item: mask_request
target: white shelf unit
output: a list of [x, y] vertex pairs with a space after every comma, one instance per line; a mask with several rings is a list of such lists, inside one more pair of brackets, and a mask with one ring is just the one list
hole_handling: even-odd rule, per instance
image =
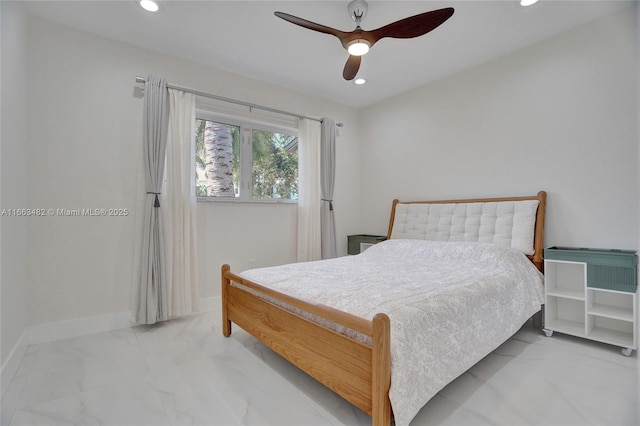
[[620, 291], [588, 286], [588, 271], [587, 262], [545, 259], [545, 334], [550, 337], [554, 331], [622, 347], [622, 353], [628, 357], [633, 351], [638, 349], [638, 327], [637, 292]]

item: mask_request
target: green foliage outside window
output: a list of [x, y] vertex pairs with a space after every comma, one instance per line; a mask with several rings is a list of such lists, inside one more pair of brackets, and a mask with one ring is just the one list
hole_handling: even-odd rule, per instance
[[[237, 197], [244, 199], [298, 199], [298, 140], [296, 136], [264, 130], [251, 130], [251, 137], [251, 197], [241, 195], [242, 188], [249, 185], [241, 185], [241, 157], [243, 153], [241, 143], [241, 133], [250, 130], [234, 125], [215, 124], [219, 126], [228, 126], [227, 130], [231, 131], [233, 153], [232, 158], [224, 161], [233, 161], [233, 182]], [[210, 180], [214, 178], [207, 171], [207, 160], [211, 161], [205, 145], [205, 132], [206, 120], [196, 119], [195, 159], [196, 165], [196, 196], [201, 197], [207, 197], [207, 189], [211, 184]]]
[[256, 199], [298, 199], [298, 162], [297, 137], [268, 131], [254, 130], [252, 134], [252, 159], [253, 163], [252, 174], [252, 196]]

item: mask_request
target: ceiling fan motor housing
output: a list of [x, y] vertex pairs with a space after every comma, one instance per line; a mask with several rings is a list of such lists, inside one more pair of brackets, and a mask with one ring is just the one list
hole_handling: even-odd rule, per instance
[[365, 18], [368, 10], [368, 3], [364, 0], [352, 0], [348, 5], [348, 9], [350, 17], [359, 25], [361, 21]]

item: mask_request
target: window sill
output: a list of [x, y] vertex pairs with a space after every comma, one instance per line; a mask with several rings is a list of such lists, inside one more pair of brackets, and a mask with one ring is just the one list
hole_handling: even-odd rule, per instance
[[246, 203], [255, 204], [297, 204], [299, 200], [277, 199], [264, 199], [266, 200], [254, 199], [248, 200], [229, 197], [218, 197], [220, 198], [212, 197], [196, 197], [197, 202], [210, 203], [239, 203], [248, 204]]

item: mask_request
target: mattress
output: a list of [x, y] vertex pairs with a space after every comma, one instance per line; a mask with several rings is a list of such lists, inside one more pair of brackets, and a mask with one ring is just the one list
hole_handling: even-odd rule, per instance
[[543, 300], [543, 276], [520, 250], [483, 243], [410, 240], [389, 240], [378, 244], [356, 256], [249, 270], [239, 275], [254, 282], [305, 301], [323, 304], [371, 320], [376, 313], [385, 312], [391, 320], [391, 385], [389, 395], [397, 426], [406, 426], [426, 402], [445, 386], [509, 338], [534, 314], [539, 311]]

